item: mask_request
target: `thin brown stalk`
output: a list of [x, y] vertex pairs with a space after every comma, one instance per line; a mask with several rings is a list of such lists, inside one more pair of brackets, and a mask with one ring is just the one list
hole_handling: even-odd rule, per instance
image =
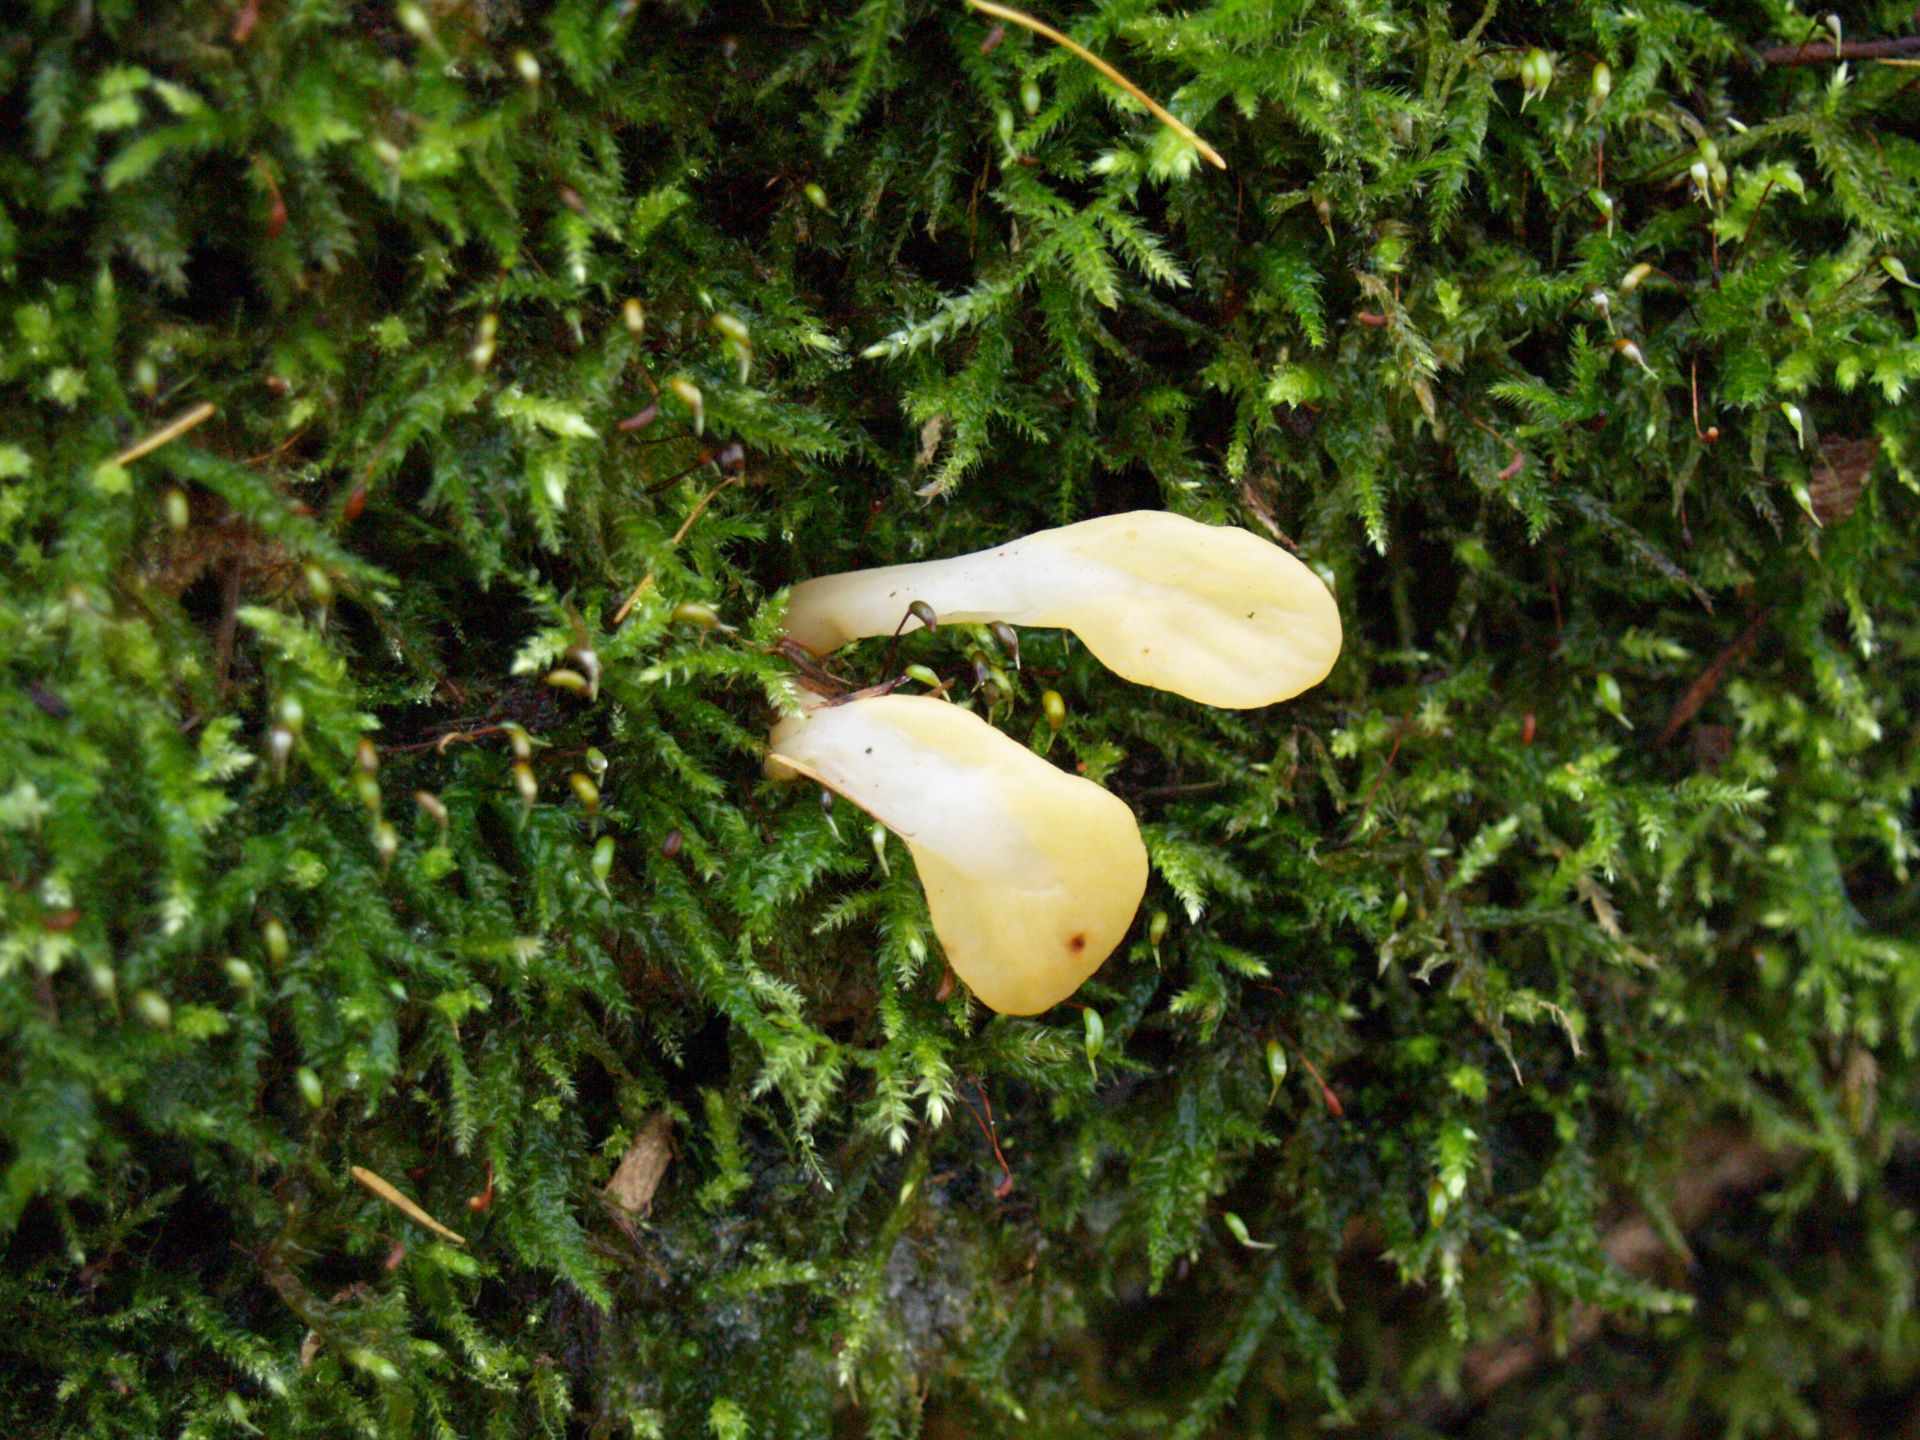
[[1797, 45], [1781, 45], [1761, 52], [1760, 57], [1767, 65], [1793, 65], [1827, 63], [1857, 60], [1883, 60], [1920, 51], [1920, 35], [1879, 40], [1838, 44], [1823, 40], [1810, 40]]
[[[678, 546], [711, 502], [723, 491], [733, 485], [740, 483], [741, 477], [736, 475], [723, 480], [704, 494], [670, 540], [669, 547]], [[650, 571], [635, 587], [612, 617], [610, 628], [618, 627], [656, 582], [654, 576]]]

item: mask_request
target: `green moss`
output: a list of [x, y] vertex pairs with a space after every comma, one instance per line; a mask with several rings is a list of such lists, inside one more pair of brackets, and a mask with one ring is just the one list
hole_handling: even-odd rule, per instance
[[[1760, 63], [1759, 49], [1833, 38], [1784, 8], [1576, 4], [1548, 12], [1230, 3], [1049, 13], [1221, 148], [1219, 174], [1066, 53], [959, 7], [302, 0], [25, 0], [0, 51], [0, 1080], [0, 1415], [14, 1433], [102, 1435], [1252, 1435], [1886, 1433], [1920, 1387], [1914, 1280], [1920, 610], [1916, 301], [1920, 160], [1905, 68]], [[1349, 646], [1328, 684], [1273, 712], [1222, 713], [1125, 685], [1061, 636], [1029, 631], [994, 722], [1106, 782], [1139, 812], [1157, 867], [1142, 920], [1075, 1009], [1017, 1021], [938, 998], [942, 963], [905, 853], [759, 770], [790, 663], [776, 651], [782, 588], [811, 574], [946, 554], [1128, 506], [1282, 534], [1336, 583]], [[863, 683], [908, 660], [966, 680], [977, 637], [947, 628], [835, 657]], [[603, 1193], [626, 1146], [664, 1112], [674, 1148], [649, 1212], [628, 1214]], [[468, 1241], [439, 1240], [349, 1177], [379, 1174]], [[598, 658], [596, 698], [544, 683], [583, 646]], [[1902, 7], [1849, 14], [1847, 41], [1906, 33]], [[1538, 46], [1554, 77], [1523, 109], [1520, 64]]]

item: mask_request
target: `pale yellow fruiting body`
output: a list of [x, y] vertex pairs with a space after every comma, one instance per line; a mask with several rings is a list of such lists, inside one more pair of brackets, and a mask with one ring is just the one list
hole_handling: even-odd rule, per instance
[[1021, 625], [1073, 630], [1102, 663], [1126, 679], [1227, 708], [1251, 708], [1289, 699], [1323, 680], [1340, 653], [1342, 633], [1338, 607], [1326, 586], [1305, 564], [1275, 545], [1237, 527], [1211, 526], [1166, 512], [1138, 511], [1107, 516], [1037, 533], [975, 554], [820, 577], [794, 587], [787, 611], [787, 634], [816, 654], [825, 654], [856, 638], [894, 633], [914, 600], [927, 602], [943, 623], [1007, 621]]
[[1064, 772], [960, 706], [925, 696], [890, 695], [819, 707], [804, 719], [782, 721], [771, 736], [770, 770], [808, 776], [868, 812], [905, 841], [925, 890], [934, 927], [953, 969], [988, 1007], [1007, 1014], [1036, 1014], [1070, 996], [1123, 940], [1144, 894], [1148, 860], [1132, 813], [1122, 801], [1095, 783]]

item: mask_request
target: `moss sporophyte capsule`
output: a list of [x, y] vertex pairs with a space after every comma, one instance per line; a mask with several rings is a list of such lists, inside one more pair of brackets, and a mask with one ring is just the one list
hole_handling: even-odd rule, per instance
[[683, 601], [674, 607], [669, 617], [671, 621], [709, 629], [716, 627], [720, 622], [719, 612], [712, 606], [701, 601]]
[[689, 413], [695, 435], [703, 434], [705, 414], [704, 396], [700, 387], [684, 377], [673, 377], [667, 383], [667, 387]]
[[1554, 76], [1553, 59], [1543, 50], [1535, 47], [1525, 55], [1520, 64], [1520, 76], [1523, 86], [1522, 108], [1532, 101], [1543, 97], [1551, 87]]

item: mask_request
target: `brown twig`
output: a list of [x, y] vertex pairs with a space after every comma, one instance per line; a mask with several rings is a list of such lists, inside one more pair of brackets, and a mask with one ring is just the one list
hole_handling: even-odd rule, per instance
[[497, 734], [507, 733], [515, 727], [502, 723], [484, 725], [471, 730], [451, 730], [430, 740], [380, 747], [381, 753], [387, 755], [414, 753], [431, 749], [442, 755], [446, 754], [448, 747], [455, 743], [474, 743], [481, 739]]
[[1920, 35], [1872, 41], [1859, 41], [1836, 44], [1829, 41], [1808, 41], [1795, 45], [1776, 46], [1761, 52], [1759, 57], [1766, 65], [1795, 65], [1881, 59], [1920, 52]]
[[1669, 744], [1682, 728], [1691, 720], [1718, 689], [1730, 668], [1751, 653], [1770, 614], [1770, 608], [1762, 608], [1738, 637], [1726, 645], [1674, 705], [1655, 743], [1659, 747]]

